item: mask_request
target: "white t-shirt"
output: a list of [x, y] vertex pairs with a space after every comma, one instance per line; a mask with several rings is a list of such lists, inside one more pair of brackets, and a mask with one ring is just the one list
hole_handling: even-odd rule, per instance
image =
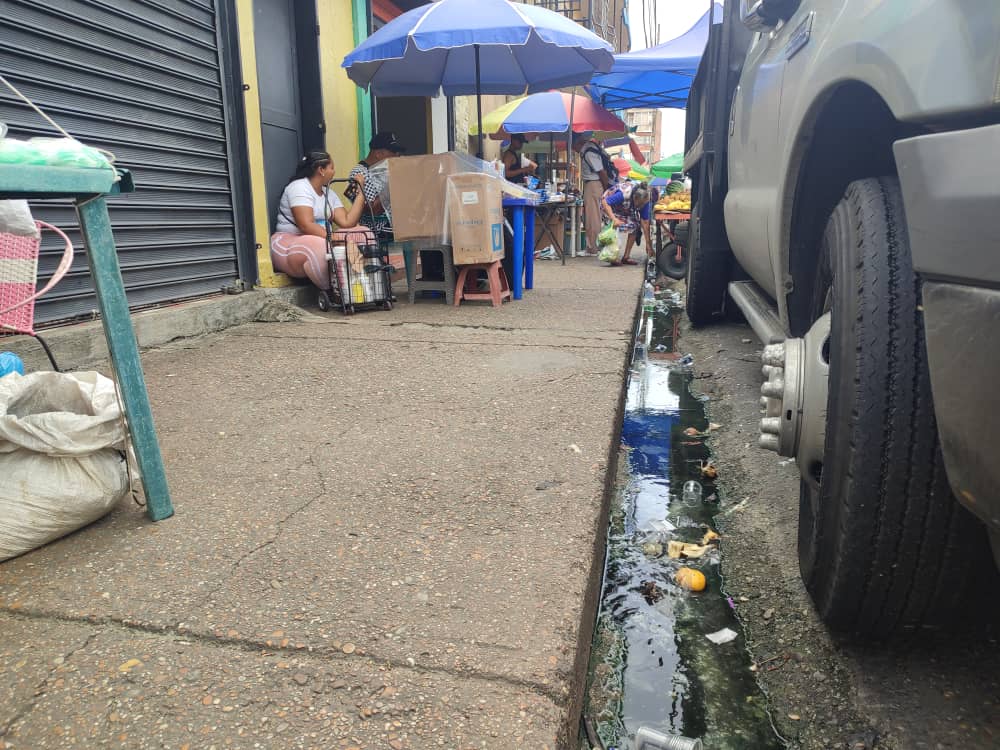
[[280, 200], [276, 228], [276, 232], [302, 234], [295, 222], [292, 207], [312, 207], [315, 222], [323, 226], [328, 218], [326, 211], [327, 194], [331, 214], [337, 208], [344, 207], [338, 195], [327, 188], [323, 188], [323, 193], [317, 194], [307, 177], [289, 182], [284, 190]]

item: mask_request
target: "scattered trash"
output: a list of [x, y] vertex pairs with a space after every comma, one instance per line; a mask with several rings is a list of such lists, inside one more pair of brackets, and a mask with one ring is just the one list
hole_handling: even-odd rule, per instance
[[703, 491], [702, 485], [698, 482], [694, 480], [689, 480], [683, 485], [682, 494], [682, 498], [683, 502], [690, 504], [698, 503], [701, 500]]
[[793, 714], [791, 713], [787, 715], [789, 719], [795, 721], [799, 721], [801, 717], [797, 714]]
[[654, 581], [644, 581], [640, 587], [640, 592], [649, 605], [655, 603], [664, 597], [665, 593]]
[[684, 430], [684, 434], [690, 437], [694, 437], [701, 434], [695, 427], [689, 427]]
[[655, 558], [663, 556], [665, 549], [664, 545], [662, 543], [654, 542], [646, 542], [641, 545], [642, 552], [649, 557]]
[[710, 529], [705, 533], [702, 539], [702, 545], [707, 545], [717, 541], [721, 540], [721, 536], [716, 532]]
[[718, 515], [725, 516], [738, 511], [742, 510], [749, 503], [749, 498], [747, 498], [725, 510], [721, 511]]
[[774, 614], [774, 608], [769, 608], [763, 611], [763, 619], [768, 620], [772, 618]]
[[717, 430], [721, 428], [721, 425], [716, 423], [710, 423], [708, 427], [708, 432], [712, 432]]
[[640, 531], [645, 534], [644, 541], [651, 541], [651, 537], [656, 536], [663, 536], [672, 533], [677, 528], [669, 521], [664, 519], [662, 520], [653, 520], [648, 522]]
[[660, 353], [665, 352], [669, 349], [663, 344], [658, 344], [653, 350]]
[[728, 628], [723, 628], [723, 629], [705, 636], [709, 640], [717, 645], [728, 643], [736, 639], [738, 635], [736, 632]]
[[582, 453], [582, 450], [575, 444], [570, 444], [569, 449], [573, 452], [578, 454]]
[[703, 478], [711, 480], [717, 479], [718, 471], [711, 460], [705, 461], [703, 459], [700, 463], [700, 470]]
[[24, 375], [24, 367], [23, 362], [19, 356], [11, 352], [2, 352], [0, 355], [0, 378], [15, 372], [20, 375]]
[[135, 658], [131, 658], [119, 666], [119, 671], [122, 673], [129, 673], [133, 668], [144, 665], [141, 660]]
[[638, 731], [635, 738], [635, 750], [703, 750], [703, 745], [700, 739], [692, 739], [679, 735], [667, 735], [646, 727], [641, 727]]
[[750, 344], [752, 343], [752, 339], [747, 338], [743, 338], [741, 341], [745, 344]]
[[703, 591], [706, 587], [706, 579], [703, 573], [697, 570], [686, 567], [681, 567], [675, 575], [675, 580], [681, 586], [691, 591], [698, 592]]
[[126, 437], [114, 383], [96, 372], [63, 373], [37, 372], [30, 375], [0, 378], [0, 561], [19, 555], [85, 526], [108, 513], [129, 490], [128, 474], [122, 455]]
[[692, 355], [688, 354], [689, 355], [685, 355], [677, 360], [678, 364], [682, 366], [687, 366], [692, 365], [694, 360]]
[[705, 546], [677, 541], [669, 541], [667, 551], [668, 556], [673, 559], [688, 558], [696, 559], [701, 557], [713, 547]]

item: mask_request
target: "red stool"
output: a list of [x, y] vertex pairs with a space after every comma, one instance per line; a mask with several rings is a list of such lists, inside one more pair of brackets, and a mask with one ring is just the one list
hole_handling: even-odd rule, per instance
[[[504, 300], [512, 297], [507, 278], [500, 260], [487, 263], [461, 265], [456, 284], [454, 305], [459, 306], [462, 300], [484, 300], [491, 301], [493, 307], [501, 307]], [[471, 272], [486, 270], [489, 284], [489, 290], [484, 292], [477, 291], [477, 274]]]

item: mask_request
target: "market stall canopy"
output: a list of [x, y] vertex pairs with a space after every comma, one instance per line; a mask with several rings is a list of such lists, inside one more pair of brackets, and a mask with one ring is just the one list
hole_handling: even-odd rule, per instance
[[[572, 131], [577, 132], [595, 131], [625, 133], [628, 127], [621, 119], [591, 100], [582, 96], [575, 96], [564, 92], [553, 91], [534, 94], [514, 100], [483, 116], [483, 129], [495, 139], [503, 139], [511, 134], [540, 133], [567, 133], [572, 116]], [[470, 134], [478, 135], [478, 129], [474, 124], [470, 129]]]
[[654, 176], [669, 178], [674, 174], [683, 172], [684, 153], [678, 153], [667, 157], [659, 161], [652, 165], [651, 171]]
[[672, 40], [648, 49], [616, 55], [611, 72], [595, 75], [587, 90], [592, 98], [606, 108], [615, 110], [638, 108], [685, 108], [690, 87], [707, 44], [710, 24], [722, 22], [723, 6], [717, 2], [712, 10], [707, 11], [692, 28], [682, 35]]
[[344, 58], [342, 65], [352, 81], [380, 96], [437, 96], [442, 90], [445, 95], [520, 94], [588, 83], [594, 73], [610, 71], [613, 60], [612, 45], [565, 16], [543, 8], [502, 0], [442, 0], [408, 11], [382, 27]]
[[618, 172], [620, 177], [627, 177], [632, 180], [647, 181], [651, 178], [650, 172], [636, 161], [622, 158], [614, 158], [613, 162]]

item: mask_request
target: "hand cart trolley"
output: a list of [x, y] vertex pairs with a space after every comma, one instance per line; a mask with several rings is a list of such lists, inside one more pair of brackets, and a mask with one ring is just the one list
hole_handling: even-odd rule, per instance
[[361, 226], [344, 229], [336, 228], [328, 220], [326, 238], [326, 259], [328, 264], [331, 282], [329, 291], [319, 290], [318, 303], [321, 310], [326, 311], [338, 306], [345, 315], [353, 315], [358, 308], [364, 306], [375, 306], [391, 311], [393, 301], [391, 276], [396, 270], [389, 262], [388, 249], [370, 228]]

